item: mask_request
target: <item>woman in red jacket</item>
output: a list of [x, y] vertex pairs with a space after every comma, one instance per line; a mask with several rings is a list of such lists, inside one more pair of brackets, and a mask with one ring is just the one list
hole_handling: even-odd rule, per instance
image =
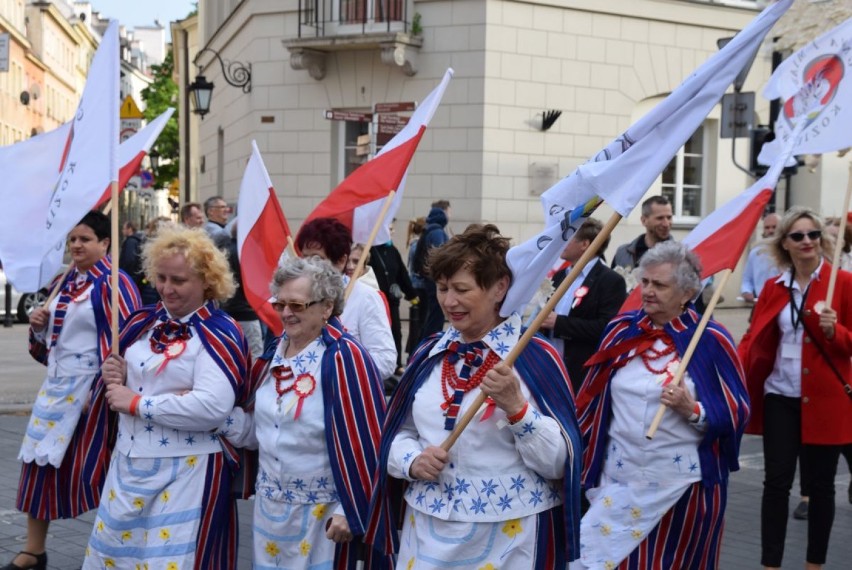
[[739, 348], [747, 378], [752, 407], [752, 418], [746, 432], [764, 435], [765, 475], [761, 514], [762, 524], [762, 563], [765, 568], [780, 568], [782, 560], [787, 521], [789, 496], [795, 473], [797, 457], [801, 452], [812, 473], [808, 526], [807, 569], [821, 568], [825, 561], [834, 512], [834, 480], [841, 446], [852, 442], [852, 364], [852, 273], [840, 271], [830, 308], [826, 300], [831, 267], [822, 256], [831, 253], [832, 243], [822, 236], [823, 223], [817, 214], [807, 208], [793, 207], [785, 214], [770, 245], [782, 274], [766, 281], [754, 311], [751, 325]]

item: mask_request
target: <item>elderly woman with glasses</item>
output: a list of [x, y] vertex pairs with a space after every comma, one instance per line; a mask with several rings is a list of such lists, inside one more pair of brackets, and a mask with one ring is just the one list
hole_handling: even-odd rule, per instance
[[381, 378], [373, 361], [362, 345], [346, 332], [338, 317], [343, 309], [343, 276], [330, 263], [317, 257], [287, 259], [275, 273], [271, 287], [274, 297], [273, 307], [280, 312], [285, 332], [254, 365], [251, 377], [255, 386], [253, 406], [235, 409], [221, 430], [235, 446], [259, 450], [259, 469], [256, 479], [253, 536], [254, 565], [258, 568], [285, 567], [289, 569], [327, 568], [340, 569], [353, 568], [356, 558], [367, 557], [367, 568], [381, 568], [389, 561], [360, 547], [360, 537], [364, 533], [377, 463], [379, 438], [385, 407]]
[[139, 310], [129, 317], [120, 335], [120, 356], [110, 356], [101, 368], [111, 409], [120, 413], [117, 436], [102, 498], [82, 567], [87, 570], [108, 568], [231, 569], [236, 567], [236, 504], [229, 492], [233, 478], [233, 450], [214, 433], [241, 396], [247, 365], [248, 346], [237, 323], [216, 306], [233, 294], [235, 287], [225, 256], [202, 230], [165, 229], [142, 250], [146, 278], [155, 285], [162, 301]]
[[[658, 243], [642, 257], [638, 269], [643, 309], [618, 315], [605, 331], [598, 353], [587, 362], [591, 367], [580, 390], [577, 405], [585, 446], [583, 481], [590, 507], [581, 522], [581, 559], [571, 569], [644, 568], [710, 569], [718, 567], [729, 472], [738, 469], [738, 450], [749, 410], [744, 379], [731, 337], [723, 327], [711, 319], [679, 385], [671, 383], [697, 327], [699, 317], [690, 301], [699, 289], [701, 269], [697, 256], [681, 243], [670, 241]], [[667, 407], [653, 440], [645, 436], [661, 404]]]
[[763, 434], [765, 474], [761, 514], [762, 528], [762, 564], [767, 568], [781, 567], [785, 540], [789, 497], [799, 454], [809, 470], [810, 491], [806, 569], [821, 568], [825, 561], [834, 514], [834, 479], [841, 447], [852, 442], [852, 364], [852, 274], [840, 270], [833, 299], [826, 299], [831, 268], [823, 256], [831, 254], [833, 245], [823, 234], [823, 223], [817, 214], [807, 208], [793, 207], [783, 217], [769, 247], [783, 273], [767, 281], [755, 307], [750, 327], [739, 347], [744, 365], [753, 406], [753, 417], [749, 425], [749, 433]]

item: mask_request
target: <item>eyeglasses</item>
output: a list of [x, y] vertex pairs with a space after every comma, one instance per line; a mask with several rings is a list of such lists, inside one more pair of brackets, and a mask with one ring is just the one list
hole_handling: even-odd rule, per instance
[[210, 209], [230, 209], [230, 206], [226, 205], [215, 205], [217, 206], [212, 206], [208, 208]]
[[290, 309], [291, 312], [296, 313], [304, 312], [307, 308], [321, 302], [317, 300], [305, 303], [304, 302], [284, 301], [279, 301], [277, 300], [270, 303], [275, 311], [280, 312], [286, 307]]
[[822, 234], [822, 230], [813, 230], [806, 232], [796, 232], [788, 233], [786, 237], [790, 238], [793, 242], [801, 242], [806, 237], [811, 241], [816, 241], [820, 239]]

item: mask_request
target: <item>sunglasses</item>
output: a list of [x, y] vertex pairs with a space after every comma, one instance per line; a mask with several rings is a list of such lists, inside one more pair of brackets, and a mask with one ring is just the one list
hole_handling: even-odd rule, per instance
[[276, 300], [271, 303], [272, 306], [275, 311], [280, 312], [286, 307], [290, 309], [291, 312], [295, 313], [299, 313], [304, 311], [308, 308], [320, 302], [321, 301], [313, 301], [305, 303], [303, 302], [295, 302], [291, 301], [289, 302]]
[[788, 233], [786, 237], [790, 238], [793, 242], [801, 242], [806, 237], [811, 241], [816, 241], [820, 239], [822, 234], [822, 230], [813, 230], [806, 232], [796, 232]]

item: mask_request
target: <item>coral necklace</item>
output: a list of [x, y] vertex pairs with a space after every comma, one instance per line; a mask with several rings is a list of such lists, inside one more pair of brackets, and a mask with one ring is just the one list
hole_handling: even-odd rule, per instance
[[[316, 381], [312, 375], [308, 373], [303, 373], [294, 379], [294, 374], [291, 367], [282, 365], [271, 368], [271, 373], [275, 380], [275, 388], [278, 395], [276, 403], [280, 406], [283, 396], [289, 392], [294, 391], [297, 397], [295, 404], [296, 408], [294, 416], [294, 421], [300, 417], [301, 412], [305, 399], [311, 395], [315, 390], [316, 386]], [[282, 383], [292, 380], [291, 385], [282, 387]], [[292, 403], [284, 412], [286, 414], [293, 405]]]
[[[449, 431], [453, 429], [463, 395], [469, 392], [480, 385], [485, 375], [499, 360], [499, 356], [492, 350], [488, 354], [482, 364], [469, 379], [461, 379], [456, 372], [454, 364], [450, 362], [450, 358], [445, 357], [443, 361], [441, 379], [442, 394], [444, 401], [441, 405], [442, 410], [446, 410], [445, 429]], [[482, 419], [487, 419], [494, 410], [491, 404]]]
[[666, 373], [671, 360], [664, 363], [661, 369], [654, 368], [651, 362], [669, 355], [675, 352], [676, 348], [673, 344], [667, 343], [667, 347], [661, 350], [650, 347], [640, 355], [646, 369], [650, 372], [656, 374], [662, 374]]

